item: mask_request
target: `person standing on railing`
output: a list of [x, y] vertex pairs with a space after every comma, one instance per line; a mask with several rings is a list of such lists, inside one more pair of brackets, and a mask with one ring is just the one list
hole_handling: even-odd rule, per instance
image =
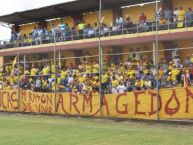
[[32, 31], [32, 37], [34, 41], [38, 36], [38, 30], [35, 26], [34, 29]]
[[178, 13], [178, 17], [177, 21], [178, 19], [177, 27], [180, 28], [184, 27], [185, 13], [186, 13], [184, 9], [182, 8], [184, 7], [180, 7]]
[[43, 34], [44, 33], [42, 28], [39, 27], [37, 30], [37, 36], [35, 40], [35, 41], [37, 45], [42, 44], [42, 40]]
[[191, 7], [189, 7], [187, 12], [186, 13], [186, 25], [187, 27], [191, 27], [193, 23], [193, 12]]
[[17, 34], [16, 34], [15, 30], [13, 30], [11, 31], [11, 35], [10, 44], [13, 45], [14, 44], [17, 38]]
[[96, 36], [96, 32], [94, 28], [91, 26], [90, 27], [88, 31], [88, 38], [92, 38]]
[[116, 31], [119, 31], [123, 28], [124, 20], [122, 16], [117, 16], [115, 22], [116, 27], [115, 25], [116, 29], [115, 27]]
[[50, 24], [52, 25], [51, 34], [51, 41], [53, 44], [54, 40], [54, 34], [56, 37], [56, 42], [60, 36], [60, 30], [59, 26], [55, 26], [54, 24]]
[[85, 27], [85, 23], [81, 21], [80, 21], [78, 25], [77, 26], [78, 31], [79, 35], [79, 38], [82, 39], [83, 37], [83, 31]]
[[172, 22], [172, 11], [170, 10], [166, 7], [166, 10], [164, 12], [164, 17], [169, 23]]
[[110, 32], [110, 28], [106, 26], [108, 25], [104, 24], [102, 26], [101, 35], [104, 36], [106, 35]]
[[142, 12], [139, 18], [139, 23], [140, 31], [146, 31], [147, 29], [147, 16], [143, 13], [145, 12]]
[[61, 22], [59, 25], [59, 27], [61, 34], [61, 41], [64, 41], [65, 39], [65, 38], [66, 24], [62, 21]]
[[124, 22], [123, 17], [121, 16], [117, 16], [116, 19], [116, 26], [121, 27]]
[[133, 32], [130, 28], [134, 27], [133, 26], [132, 20], [130, 16], [128, 15], [126, 15], [125, 20], [124, 27], [125, 31], [124, 29], [125, 33], [127, 33], [128, 34]]
[[99, 28], [97, 23], [94, 23], [93, 29], [94, 29], [96, 33], [98, 32]]
[[178, 18], [178, 16], [179, 10], [176, 8], [174, 8], [173, 13], [173, 22], [177, 22]]
[[88, 32], [90, 28], [90, 24], [85, 25], [85, 28], [83, 30], [83, 32], [84, 38], [88, 38]]
[[43, 45], [44, 43], [48, 43], [50, 40], [49, 33], [46, 27], [44, 27], [43, 30], [43, 37], [42, 41]]

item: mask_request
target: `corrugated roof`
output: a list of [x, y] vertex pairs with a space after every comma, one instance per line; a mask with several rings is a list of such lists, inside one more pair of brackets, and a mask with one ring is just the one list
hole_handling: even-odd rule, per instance
[[[78, 0], [74, 1], [66, 2], [65, 3], [48, 6], [36, 9], [29, 10], [20, 12], [17, 12], [10, 14], [2, 16], [0, 16], [0, 21], [6, 23], [19, 25], [20, 24], [24, 24], [34, 22], [42, 21], [48, 19], [56, 18], [60, 17], [77, 15], [78, 14], [87, 12], [94, 11], [98, 10], [99, 2], [99, 0]], [[149, 2], [156, 1], [154, 0], [102, 0], [103, 2], [103, 9], [104, 9], [123, 6], [127, 5], [131, 5], [139, 3]]]

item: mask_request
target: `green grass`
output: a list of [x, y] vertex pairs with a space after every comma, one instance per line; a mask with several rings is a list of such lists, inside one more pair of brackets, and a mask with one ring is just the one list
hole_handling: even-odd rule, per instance
[[189, 126], [169, 125], [144, 123], [124, 122], [118, 122], [106, 120], [98, 119], [67, 118], [58, 117], [54, 116], [51, 117], [47, 116], [38, 116], [15, 114], [17, 115], [10, 114], [6, 114], [2, 113], [0, 116], [0, 145], [193, 145], [193, 127]]

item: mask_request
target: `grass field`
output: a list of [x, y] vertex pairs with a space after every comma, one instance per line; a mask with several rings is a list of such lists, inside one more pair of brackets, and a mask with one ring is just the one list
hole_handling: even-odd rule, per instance
[[106, 120], [98, 119], [67, 118], [57, 117], [30, 115], [24, 115], [18, 114], [17, 115], [0, 113], [0, 145], [193, 145], [193, 126], [184, 126], [164, 124], [137, 123], [126, 121], [128, 122], [118, 122]]

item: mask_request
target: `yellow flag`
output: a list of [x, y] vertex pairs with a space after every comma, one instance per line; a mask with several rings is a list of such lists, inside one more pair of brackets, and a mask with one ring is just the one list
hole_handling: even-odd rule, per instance
[[16, 66], [17, 60], [17, 56], [16, 56], [13, 61], [12, 66], [14, 70], [14, 68], [15, 64]]

